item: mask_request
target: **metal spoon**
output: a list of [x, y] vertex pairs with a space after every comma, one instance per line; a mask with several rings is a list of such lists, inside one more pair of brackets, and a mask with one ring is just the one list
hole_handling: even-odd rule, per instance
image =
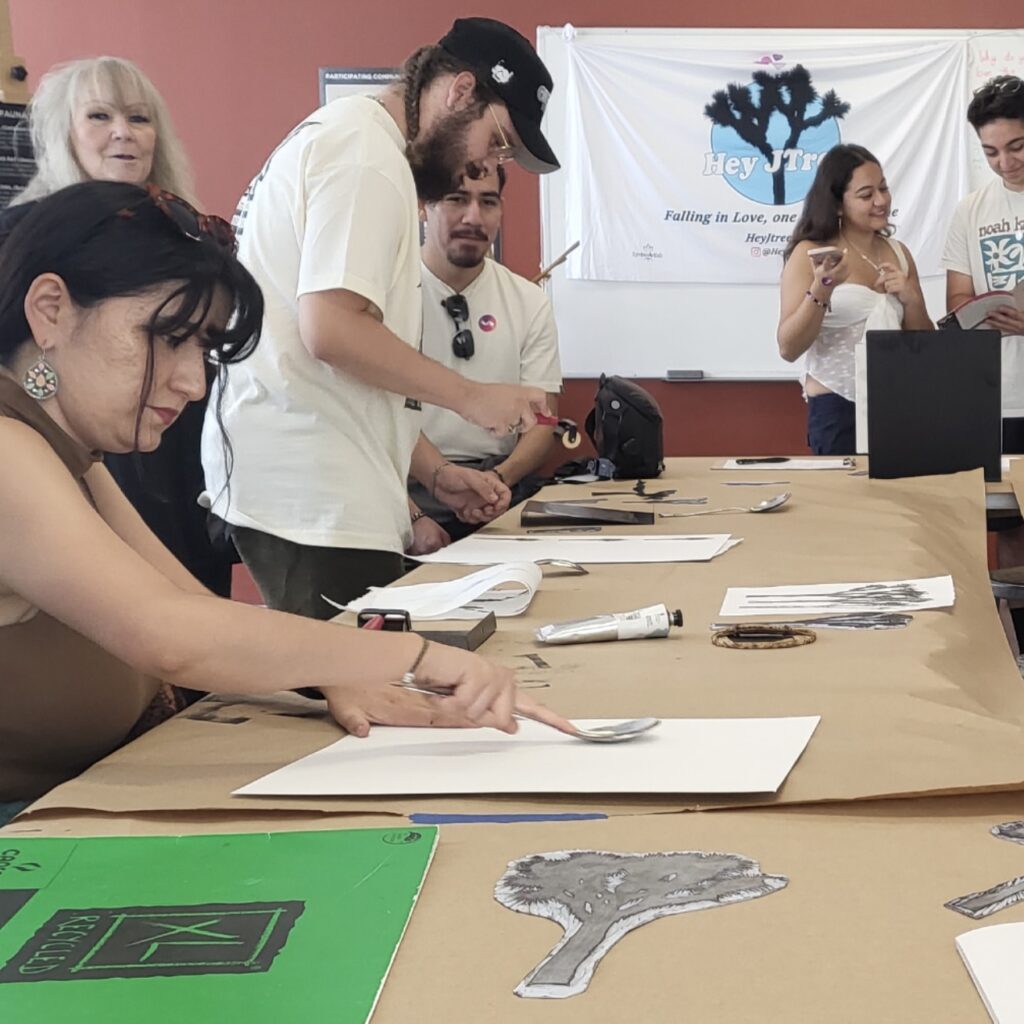
[[[585, 729], [577, 727], [571, 732], [561, 729], [554, 725], [514, 711], [513, 718], [524, 721], [532, 721], [553, 729], [561, 733], [587, 742], [610, 743], [625, 742], [633, 739], [651, 730], [660, 724], [660, 720], [655, 718], [644, 718], [613, 723], [593, 729]], [[451, 696], [453, 691], [451, 687], [426, 688], [410, 683], [397, 682], [393, 684], [412, 691], [436, 697]]]
[[552, 559], [539, 559], [534, 564], [550, 566], [562, 570], [564, 574], [582, 576], [590, 573], [583, 565], [571, 560], [554, 558]]
[[[629, 741], [653, 729], [660, 724], [660, 720], [656, 718], [642, 718], [614, 723], [592, 729], [577, 727], [574, 732], [565, 734], [588, 742], [607, 743], [613, 743]], [[515, 712], [514, 717], [523, 720], [528, 720], [538, 722], [543, 725], [550, 724]], [[554, 726], [549, 726], [560, 732], [564, 731]]]
[[773, 511], [787, 502], [791, 496], [791, 492], [783, 492], [765, 500], [752, 507], [729, 507], [701, 510], [693, 512], [677, 513], [669, 513], [659, 512], [658, 517], [663, 518], [676, 518], [725, 513], [760, 513]]
[[627, 742], [653, 729], [661, 723], [658, 718], [644, 718], [614, 723], [591, 729], [585, 729], [577, 726], [573, 732], [568, 732], [546, 722], [515, 712], [513, 717], [522, 720], [533, 721], [554, 729], [559, 732], [588, 742], [607, 743]]

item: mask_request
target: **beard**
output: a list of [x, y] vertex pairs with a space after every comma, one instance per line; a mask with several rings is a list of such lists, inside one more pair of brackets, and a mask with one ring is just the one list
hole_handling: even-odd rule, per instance
[[472, 107], [448, 115], [434, 125], [427, 134], [421, 134], [407, 145], [406, 154], [413, 174], [418, 196], [423, 202], [438, 202], [445, 196], [460, 189], [464, 176], [476, 180], [488, 173], [484, 165], [467, 159], [466, 129], [481, 116], [479, 110]]
[[[489, 244], [485, 238], [480, 240], [481, 244], [478, 248], [471, 244], [459, 245], [459, 240], [455, 240], [446, 248], [446, 257], [449, 263], [463, 269], [470, 269], [479, 266], [485, 259]], [[474, 238], [470, 243], [478, 241]]]

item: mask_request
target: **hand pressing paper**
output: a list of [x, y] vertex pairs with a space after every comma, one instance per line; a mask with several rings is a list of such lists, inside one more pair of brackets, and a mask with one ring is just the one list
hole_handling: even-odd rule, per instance
[[382, 608], [408, 611], [411, 618], [420, 620], [439, 619], [480, 619], [492, 611], [497, 618], [523, 614], [529, 606], [542, 578], [541, 568], [532, 562], [504, 562], [450, 581], [378, 588], [372, 588], [363, 596], [345, 606], [332, 601], [326, 594], [321, 596], [333, 607], [353, 612], [371, 608]]

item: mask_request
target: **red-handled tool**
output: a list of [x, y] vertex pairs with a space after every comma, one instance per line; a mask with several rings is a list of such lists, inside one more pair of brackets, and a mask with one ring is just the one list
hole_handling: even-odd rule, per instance
[[547, 426], [552, 426], [554, 435], [560, 438], [564, 447], [571, 450], [579, 447], [582, 441], [582, 437], [577, 424], [571, 420], [538, 413], [535, 417], [538, 423]]

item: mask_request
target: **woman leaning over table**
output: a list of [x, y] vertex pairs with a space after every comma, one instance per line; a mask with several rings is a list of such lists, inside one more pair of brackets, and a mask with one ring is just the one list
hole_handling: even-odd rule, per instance
[[[251, 694], [316, 685], [336, 720], [355, 735], [366, 735], [371, 722], [412, 725], [487, 725], [514, 732], [513, 707], [538, 708], [516, 692], [513, 674], [469, 653], [427, 643], [414, 634], [368, 633], [220, 599], [205, 589], [156, 538], [117, 488], [96, 452], [153, 451], [186, 405], [203, 397], [207, 355], [222, 365], [242, 360], [256, 347], [264, 304], [258, 286], [236, 259], [229, 225], [200, 215], [176, 196], [127, 184], [92, 182], [69, 187], [39, 201], [13, 230], [0, 251], [0, 609], [0, 802], [25, 802], [76, 774], [120, 745], [169, 683], [210, 691]], [[406, 673], [421, 687], [453, 686], [453, 696], [439, 699], [390, 685]], [[541, 708], [544, 719], [567, 726], [559, 717]]]
[[[777, 337], [781, 357], [791, 362], [806, 354], [804, 393], [808, 406], [808, 443], [815, 454], [847, 455], [855, 453], [855, 350], [870, 329], [934, 329], [927, 313], [914, 261], [908, 249], [890, 237], [891, 195], [878, 160], [862, 146], [844, 144], [834, 147], [822, 159], [786, 251]], [[807, 255], [811, 250], [827, 247], [839, 251], [816, 261]]]
[[[132, 62], [112, 57], [97, 57], [59, 65], [43, 76], [29, 109], [29, 124], [39, 170], [9, 210], [0, 216], [0, 232], [7, 230], [24, 214], [26, 205], [61, 188], [86, 180], [120, 181], [135, 184], [152, 183], [195, 204], [190, 167], [165, 104], [152, 82]], [[204, 485], [199, 452], [206, 399], [190, 404], [165, 437], [159, 452], [144, 455], [111, 453], [104, 458], [108, 469], [147, 524], [180, 561], [212, 591], [229, 597], [232, 559], [227, 543], [212, 544], [208, 533], [207, 512], [196, 503]]]

